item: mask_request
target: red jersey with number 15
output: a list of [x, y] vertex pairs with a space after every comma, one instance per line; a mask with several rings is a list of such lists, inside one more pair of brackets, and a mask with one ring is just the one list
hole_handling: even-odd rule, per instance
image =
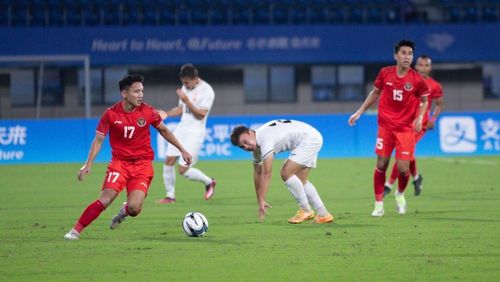
[[437, 82], [437, 81], [430, 77], [426, 78], [424, 78], [428, 86], [430, 91], [430, 95], [428, 97], [428, 105], [427, 110], [424, 116], [423, 121], [424, 129], [427, 129], [427, 123], [429, 119], [433, 100], [440, 98], [444, 96], [442, 89], [441, 84]]
[[396, 66], [389, 66], [381, 69], [374, 83], [374, 87], [380, 90], [380, 99], [378, 109], [378, 125], [388, 130], [396, 132], [407, 132], [413, 130], [413, 121], [417, 118], [420, 101], [420, 97], [429, 95], [429, 89], [422, 76], [410, 68], [402, 78], [397, 75]]
[[154, 153], [151, 147], [150, 128], [150, 124], [156, 128], [161, 124], [162, 120], [157, 111], [152, 107], [144, 103], [137, 107], [131, 112], [125, 112], [121, 101], [106, 110], [102, 116], [97, 127], [96, 132], [105, 136], [109, 133], [113, 158], [124, 160], [135, 160], [139, 159], [154, 160]]

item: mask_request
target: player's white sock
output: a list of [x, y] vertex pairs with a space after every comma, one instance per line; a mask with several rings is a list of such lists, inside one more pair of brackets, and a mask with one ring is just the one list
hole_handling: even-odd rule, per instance
[[417, 181], [420, 176], [418, 172], [417, 174], [413, 176], [413, 181]]
[[305, 191], [304, 187], [300, 179], [295, 175], [294, 175], [288, 179], [285, 183], [285, 184], [288, 188], [288, 189], [296, 200], [300, 207], [304, 210], [308, 212], [311, 211], [311, 208], [308, 201]]
[[315, 187], [311, 182], [307, 181], [305, 185], [304, 184], [304, 189], [308, 200], [316, 211], [317, 211], [320, 216], [327, 216], [328, 212], [321, 199]]
[[209, 185], [212, 181], [212, 179], [206, 175], [201, 171], [195, 168], [191, 167], [182, 175], [188, 179], [194, 181], [198, 181], [202, 182], [206, 185]]
[[166, 191], [166, 197], [174, 199], [175, 197], [175, 168], [174, 166], [166, 165], [164, 163], [163, 170], [163, 175], [164, 183]]
[[384, 186], [386, 186], [390, 188], [392, 188], [393, 184], [389, 182], [385, 182]]

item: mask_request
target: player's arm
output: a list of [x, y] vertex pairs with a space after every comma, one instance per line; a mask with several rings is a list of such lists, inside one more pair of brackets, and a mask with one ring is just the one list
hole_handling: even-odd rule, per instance
[[442, 111], [444, 106], [444, 98], [442, 97], [438, 97], [440, 98], [435, 99], [435, 108], [433, 112], [432, 117], [428, 120], [427, 127], [429, 129], [435, 128], [434, 127], [434, 125], [437, 118]]
[[99, 133], [96, 133], [95, 137], [92, 142], [90, 148], [88, 156], [86, 161], [84, 165], [79, 171], [77, 175], [79, 181], [82, 181], [85, 175], [89, 174], [91, 170], [91, 168], [97, 155], [101, 149], [103, 141], [105, 138], [105, 136]]
[[421, 96], [420, 99], [420, 103], [418, 115], [413, 124], [415, 131], [419, 132], [422, 128], [422, 124], [423, 118], [426, 112], [428, 104], [428, 95], [424, 96]]
[[201, 120], [202, 119], [207, 115], [208, 111], [207, 109], [200, 109], [194, 106], [194, 105], [186, 95], [181, 89], [177, 89], [176, 93], [178, 95], [182, 102], [184, 102], [189, 109], [190, 111], [196, 118]]
[[168, 111], [160, 110], [162, 109], [157, 109], [157, 111], [159, 114], [162, 120], [166, 119], [167, 117], [171, 117], [180, 116], [182, 113], [182, 107], [180, 106], [178, 106], [173, 108]]
[[188, 165], [192, 164], [191, 163], [192, 157], [189, 152], [186, 151], [182, 145], [171, 131], [162, 123], [160, 123], [160, 125], [156, 128], [157, 130], [163, 138], [176, 147], [181, 153], [182, 157], [187, 164]]
[[261, 221], [267, 214], [267, 208], [272, 207], [266, 202], [265, 198], [268, 191], [270, 182], [271, 180], [272, 170], [273, 154], [269, 154], [263, 161], [261, 165], [254, 165], [254, 179], [257, 199], [259, 207], [258, 211]]
[[356, 122], [365, 111], [369, 108], [376, 102], [380, 95], [380, 91], [379, 89], [374, 87], [360, 107], [353, 115], [351, 115], [348, 121], [349, 125], [353, 126], [357, 123]]

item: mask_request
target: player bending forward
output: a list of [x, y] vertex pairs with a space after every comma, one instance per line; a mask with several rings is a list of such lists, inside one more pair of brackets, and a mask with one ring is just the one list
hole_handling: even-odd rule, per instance
[[[261, 220], [267, 215], [267, 208], [271, 208], [265, 198], [270, 184], [274, 154], [290, 150], [290, 155], [281, 168], [281, 177], [300, 207], [299, 211], [287, 221], [295, 225], [314, 218], [315, 223], [328, 223], [334, 220], [333, 215], [328, 212], [314, 186], [308, 179], [309, 171], [316, 166], [317, 156], [322, 146], [323, 139], [320, 133], [313, 127], [303, 122], [292, 120], [273, 120], [263, 125], [255, 131], [244, 126], [235, 127], [231, 134], [231, 143], [245, 150], [253, 152], [254, 166], [254, 183], [259, 207], [258, 214]], [[311, 205], [318, 213], [316, 217]]]
[[143, 102], [143, 76], [132, 74], [126, 76], [120, 80], [119, 84], [122, 100], [106, 110], [102, 116], [97, 127], [95, 137], [91, 145], [87, 160], [78, 173], [78, 180], [83, 180], [84, 176], [90, 173], [94, 161], [101, 148], [105, 136], [109, 133], [112, 152], [112, 159], [107, 168], [99, 199], [90, 204], [83, 212], [74, 227], [63, 237], [68, 240], [79, 240], [80, 233], [100, 215], [115, 199], [126, 186], [127, 190], [127, 200], [119, 212], [112, 220], [110, 228], [115, 229], [128, 216], [136, 217], [141, 211], [143, 203], [154, 175], [152, 163], [154, 153], [151, 147], [150, 125], [157, 129], [161, 136], [179, 149], [185, 162], [189, 164], [191, 160], [191, 156], [183, 147], [163, 123], [158, 112], [150, 106]]

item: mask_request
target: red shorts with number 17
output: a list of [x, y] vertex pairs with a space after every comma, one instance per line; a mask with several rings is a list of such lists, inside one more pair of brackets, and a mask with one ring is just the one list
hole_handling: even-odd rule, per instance
[[146, 195], [154, 175], [154, 172], [151, 160], [141, 160], [129, 161], [113, 159], [107, 167], [106, 175], [101, 189], [110, 188], [120, 193], [126, 186], [128, 193], [133, 190], [139, 190], [144, 191]]
[[375, 153], [382, 157], [390, 157], [395, 147], [396, 150], [396, 159], [405, 160], [413, 160], [414, 156], [415, 146], [415, 132], [412, 131], [408, 132], [395, 132], [387, 130], [384, 128], [379, 126], [377, 136], [376, 146]]

